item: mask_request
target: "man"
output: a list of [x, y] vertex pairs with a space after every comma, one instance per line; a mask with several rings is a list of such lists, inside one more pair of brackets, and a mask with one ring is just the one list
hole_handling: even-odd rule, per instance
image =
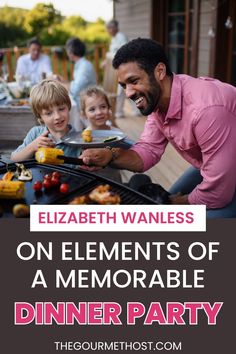
[[25, 80], [30, 81], [31, 85], [37, 84], [39, 82], [47, 75], [52, 74], [52, 69], [50, 59], [48, 56], [41, 53], [41, 45], [37, 38], [32, 38], [28, 43], [28, 52], [30, 53], [20, 56], [17, 61], [16, 74], [17, 80]]
[[106, 27], [109, 34], [112, 37], [109, 48], [109, 51], [106, 56], [112, 59], [115, 55], [119, 48], [128, 42], [128, 37], [127, 39], [126, 35], [119, 31], [119, 26], [118, 21], [114, 20], [112, 20], [107, 23]]
[[96, 84], [96, 74], [92, 63], [85, 58], [85, 54], [86, 48], [84, 43], [78, 38], [70, 38], [66, 43], [66, 49], [69, 60], [74, 63], [73, 80], [69, 83], [65, 81], [62, 77], [58, 77], [61, 82], [69, 89], [70, 93], [77, 104], [77, 107], [80, 108], [79, 96], [81, 91], [82, 91], [88, 87]]
[[104, 166], [110, 163], [112, 167], [127, 169], [133, 171], [146, 171], [160, 160], [168, 142], [193, 166], [171, 190], [171, 204], [204, 204], [207, 208], [207, 217], [211, 218], [224, 217], [236, 217], [236, 171], [235, 162], [236, 140], [236, 89], [232, 86], [210, 78], [195, 78], [185, 75], [176, 75], [171, 72], [166, 56], [161, 45], [150, 39], [143, 39], [139, 38], [130, 42], [122, 47], [117, 53], [113, 61], [113, 66], [118, 72], [119, 82], [124, 89], [127, 97], [134, 101], [142, 114], [149, 116], [140, 139], [131, 149], [125, 151], [121, 149], [101, 149], [85, 150], [81, 157], [86, 164], [94, 164], [98, 166]]

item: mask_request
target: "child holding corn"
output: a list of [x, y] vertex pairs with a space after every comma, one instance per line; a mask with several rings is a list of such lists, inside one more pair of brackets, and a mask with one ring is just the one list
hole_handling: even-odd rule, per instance
[[61, 139], [65, 137], [74, 130], [69, 124], [69, 112], [71, 108], [71, 102], [66, 88], [59, 81], [47, 79], [42, 81], [32, 88], [30, 95], [31, 103], [31, 107], [34, 114], [38, 119], [40, 125], [32, 128], [27, 134], [23, 142], [11, 155], [11, 159], [15, 162], [22, 161], [33, 158], [38, 148], [47, 147], [62, 149], [67, 156], [78, 157], [81, 152], [80, 148], [64, 144]]

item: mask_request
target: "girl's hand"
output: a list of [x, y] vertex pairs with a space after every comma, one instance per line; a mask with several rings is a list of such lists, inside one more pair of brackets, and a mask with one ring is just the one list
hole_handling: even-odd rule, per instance
[[36, 152], [40, 147], [51, 147], [51, 148], [55, 147], [55, 144], [52, 139], [48, 137], [49, 133], [49, 131], [47, 131], [45, 132], [37, 138], [31, 143], [34, 151]]

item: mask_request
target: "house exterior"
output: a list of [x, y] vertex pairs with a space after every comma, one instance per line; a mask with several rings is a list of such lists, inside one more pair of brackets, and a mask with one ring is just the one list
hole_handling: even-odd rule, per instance
[[183, 73], [195, 76], [211, 76], [232, 84], [236, 86], [236, 1], [231, 0], [129, 0], [119, 0], [114, 2], [114, 16], [119, 22], [120, 30], [125, 33], [131, 39], [139, 37], [146, 37], [154, 39], [162, 43], [164, 46], [169, 58], [171, 69], [176, 73]]

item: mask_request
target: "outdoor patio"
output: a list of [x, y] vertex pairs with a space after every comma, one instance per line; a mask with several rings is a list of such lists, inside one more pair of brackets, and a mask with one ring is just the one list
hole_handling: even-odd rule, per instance
[[[172, 147], [169, 144], [161, 161], [155, 166], [145, 173], [150, 176], [153, 182], [161, 184], [164, 188], [168, 189], [173, 183], [183, 172], [188, 166], [188, 163], [181, 158]], [[124, 118], [120, 118], [116, 120], [119, 128], [130, 138], [135, 141], [137, 141], [143, 129], [145, 122], [146, 118], [142, 116], [130, 116], [128, 109], [126, 109], [126, 115]], [[0, 153], [3, 158], [10, 158], [11, 153], [22, 141], [10, 141], [0, 141]], [[122, 171], [122, 178], [123, 182], [127, 182], [133, 173], [126, 171]]]

